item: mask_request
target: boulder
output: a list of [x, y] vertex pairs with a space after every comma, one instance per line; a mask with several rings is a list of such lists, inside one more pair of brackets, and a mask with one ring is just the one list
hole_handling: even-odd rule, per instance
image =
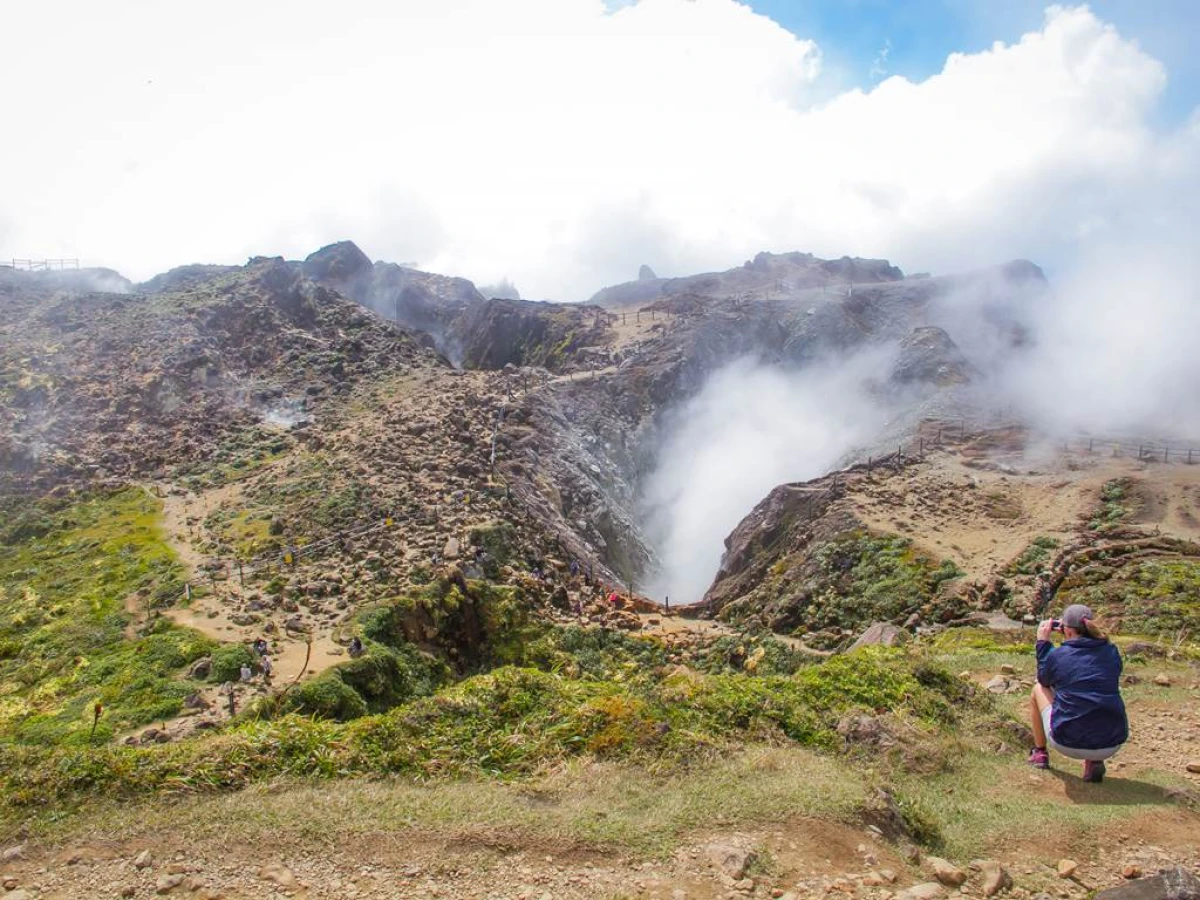
[[711, 862], [731, 878], [737, 880], [744, 878], [747, 870], [757, 857], [754, 850], [727, 843], [714, 843], [706, 846], [705, 852]]
[[212, 662], [212, 657], [206, 656], [194, 661], [188, 670], [187, 677], [192, 680], [207, 680], [211, 674]]
[[868, 627], [854, 642], [849, 649], [851, 652], [864, 646], [881, 646], [890, 647], [898, 645], [907, 639], [907, 633], [898, 626], [885, 622], [877, 622]]
[[24, 858], [25, 845], [21, 844], [6, 848], [0, 855], [0, 862], [6, 863], [16, 861]]
[[939, 883], [935, 881], [916, 884], [896, 894], [896, 900], [934, 900], [946, 896], [946, 889]]
[[308, 256], [302, 266], [303, 273], [314, 280], [323, 281], [346, 282], [369, 274], [372, 268], [371, 260], [353, 242], [343, 241], [323, 247]]
[[985, 897], [992, 897], [1012, 887], [1012, 879], [1006, 869], [997, 860], [976, 860], [971, 862], [971, 868], [979, 870], [981, 878], [981, 888]]
[[1161, 871], [1157, 876], [1130, 880], [1123, 884], [1100, 891], [1094, 895], [1094, 900], [1200, 900], [1200, 878], [1182, 867], [1177, 867]]
[[967, 879], [966, 873], [945, 859], [937, 857], [927, 857], [925, 861], [926, 866], [938, 882], [949, 887], [956, 888], [964, 884]]
[[897, 741], [878, 718], [864, 714], [849, 714], [841, 719], [837, 726], [837, 732], [849, 744], [872, 746], [886, 749], [895, 745]]
[[1075, 876], [1078, 869], [1078, 863], [1071, 859], [1061, 859], [1057, 866], [1057, 873], [1060, 878], [1069, 879]]
[[164, 895], [169, 893], [182, 885], [186, 877], [184, 874], [177, 873], [159, 876], [155, 884], [155, 892], [160, 895]]

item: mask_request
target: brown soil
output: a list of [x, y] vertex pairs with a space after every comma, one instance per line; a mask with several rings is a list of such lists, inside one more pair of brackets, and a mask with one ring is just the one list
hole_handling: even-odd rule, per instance
[[1154, 532], [1191, 540], [1200, 539], [1200, 466], [1149, 464], [1126, 458], [1099, 457], [1038, 457], [1021, 453], [994, 455], [984, 461], [960, 450], [931, 453], [922, 464], [905, 470], [901, 477], [885, 477], [857, 491], [844, 502], [863, 523], [876, 530], [905, 533], [921, 549], [935, 557], [952, 559], [970, 578], [984, 578], [997, 573], [1017, 557], [1040, 535], [1067, 541], [1095, 510], [1103, 484], [1117, 478], [1131, 478], [1133, 501], [1129, 523]]

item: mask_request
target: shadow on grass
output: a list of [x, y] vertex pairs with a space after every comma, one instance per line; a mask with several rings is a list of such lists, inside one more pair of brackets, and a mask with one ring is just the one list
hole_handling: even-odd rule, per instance
[[1167, 806], [1184, 805], [1178, 792], [1153, 783], [1116, 776], [1107, 775], [1101, 784], [1083, 782], [1082, 776], [1051, 768], [1050, 773], [1062, 782], [1066, 797], [1073, 803], [1115, 806], [1128, 805], [1154, 805]]

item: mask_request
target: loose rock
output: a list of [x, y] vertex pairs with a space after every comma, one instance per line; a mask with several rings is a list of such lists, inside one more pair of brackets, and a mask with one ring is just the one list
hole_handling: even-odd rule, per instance
[[960, 887], [967, 879], [966, 873], [948, 861], [938, 857], [927, 857], [925, 861], [926, 865], [930, 870], [938, 882], [949, 887]]
[[746, 871], [757, 857], [756, 853], [752, 850], [729, 844], [716, 843], [708, 845], [705, 849], [706, 855], [719, 868], [736, 881], [745, 877]]
[[172, 891], [183, 883], [186, 876], [182, 874], [171, 874], [169, 875], [163, 875], [158, 878], [155, 885], [155, 892], [160, 895], [164, 895]]
[[985, 897], [992, 897], [1012, 887], [1012, 880], [1007, 870], [997, 860], [979, 860], [972, 863], [972, 867], [977, 868], [981, 874], [981, 887]]
[[945, 887], [936, 882], [924, 882], [912, 886], [897, 894], [897, 900], [934, 900], [946, 895]]
[[1098, 892], [1095, 896], [1095, 900], [1200, 900], [1200, 878], [1180, 866], [1160, 872], [1157, 876], [1132, 880], [1121, 885]]
[[298, 882], [294, 874], [286, 867], [280, 864], [270, 864], [261, 869], [259, 875], [263, 880], [270, 881], [285, 889], [294, 889], [298, 887]]

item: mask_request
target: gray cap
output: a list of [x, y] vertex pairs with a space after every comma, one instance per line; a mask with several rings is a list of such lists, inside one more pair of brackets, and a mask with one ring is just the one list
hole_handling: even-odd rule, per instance
[[1061, 620], [1065, 626], [1078, 630], [1082, 629], [1084, 620], [1090, 620], [1095, 617], [1092, 611], [1088, 606], [1080, 604], [1071, 604], [1063, 612]]

